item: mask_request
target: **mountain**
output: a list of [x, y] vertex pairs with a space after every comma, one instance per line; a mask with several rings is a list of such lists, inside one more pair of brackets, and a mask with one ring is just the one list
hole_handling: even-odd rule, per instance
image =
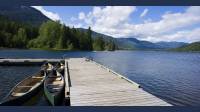
[[171, 50], [180, 51], [200, 51], [200, 40], [199, 42], [195, 42], [181, 47], [173, 49]]
[[155, 43], [155, 45], [161, 47], [159, 48], [165, 49], [176, 48], [181, 47], [188, 44], [189, 43], [179, 42], [166, 42], [163, 41]]
[[[92, 37], [94, 38], [101, 37], [106, 41], [114, 41], [116, 45], [117, 45], [119, 49], [124, 50], [135, 50], [137, 49], [142, 50], [146, 50], [155, 49], [153, 50], [160, 49], [168, 49], [180, 47], [186, 45], [187, 45], [187, 43], [179, 42], [163, 42], [165, 41], [155, 43], [147, 41], [138, 40], [138, 39], [132, 37], [128, 38], [116, 38], [103, 34], [93, 31], [92, 33]], [[80, 31], [87, 32], [87, 29], [79, 28], [78, 28]]]
[[[98, 37], [102, 37], [105, 41], [113, 41], [111, 40], [115, 41], [116, 38], [103, 34], [93, 31], [92, 32], [92, 38], [94, 38], [94, 39]], [[87, 29], [81, 28], [76, 28], [80, 31], [87, 32]]]
[[153, 43], [152, 42], [139, 40], [135, 38], [116, 38], [116, 42], [120, 50], [121, 49], [131, 49], [129, 50], [134, 49], [147, 49], [145, 50], [152, 49], [160, 49], [160, 47]]
[[31, 7], [27, 6], [21, 6], [15, 5], [17, 6], [9, 6], [11, 7], [5, 6], [0, 6], [0, 15], [2, 15], [8, 17], [9, 19], [14, 21], [26, 23], [38, 26], [39, 25], [40, 25], [44, 22], [50, 19], [44, 15], [39, 11]]

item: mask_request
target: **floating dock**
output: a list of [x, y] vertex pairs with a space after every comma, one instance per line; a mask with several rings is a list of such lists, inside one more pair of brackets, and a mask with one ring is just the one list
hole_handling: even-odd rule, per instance
[[12, 65], [16, 66], [17, 65], [39, 65], [47, 61], [51, 63], [55, 63], [61, 61], [65, 62], [65, 70], [64, 74], [65, 80], [65, 105], [72, 106], [172, 106], [172, 105], [161, 99], [145, 91], [136, 83], [123, 76], [104, 66], [91, 60], [84, 58], [70, 58], [68, 59], [13, 59], [0, 59], [0, 64], [1, 66], [6, 65]]
[[71, 58], [67, 60], [64, 60], [68, 62], [68, 67], [70, 79], [71, 86], [70, 87], [70, 102], [71, 106], [170, 106], [172, 105], [151, 94], [145, 91], [136, 83], [111, 70], [93, 61], [88, 61], [87, 59], [83, 58]]
[[1, 65], [12, 66], [18, 66], [23, 65], [21, 66], [28, 65], [32, 65], [30, 66], [35, 65], [41, 65], [45, 62], [56, 63], [60, 61], [65, 61], [61, 59], [0, 59], [0, 65], [3, 66]]

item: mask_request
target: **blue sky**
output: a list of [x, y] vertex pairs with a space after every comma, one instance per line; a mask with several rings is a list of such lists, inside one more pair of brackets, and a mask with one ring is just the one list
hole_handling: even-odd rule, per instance
[[59, 20], [63, 23], [69, 26], [79, 27], [84, 28], [88, 28], [90, 25], [94, 31], [108, 35], [118, 38], [132, 37], [137, 38], [141, 40], [146, 40], [154, 42], [161, 41], [174, 41], [189, 42], [200, 41], [200, 36], [198, 35], [200, 31], [200, 6], [195, 7], [191, 6], [121, 6], [102, 6], [104, 7], [98, 6], [32, 6], [41, 11], [45, 15], [53, 20]]

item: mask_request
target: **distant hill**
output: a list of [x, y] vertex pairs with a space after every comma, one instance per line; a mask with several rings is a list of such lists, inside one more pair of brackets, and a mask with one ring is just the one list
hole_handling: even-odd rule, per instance
[[159, 47], [153, 43], [148, 41], [142, 41], [135, 38], [116, 38], [116, 42], [119, 48], [122, 49], [159, 49]]
[[195, 42], [190, 44], [177, 48], [176, 48], [172, 50], [179, 51], [200, 51], [200, 42]]
[[187, 43], [181, 42], [163, 42], [165, 41], [153, 43], [153, 42], [139, 40], [135, 38], [116, 38], [117, 42], [117, 45], [119, 45], [119, 48], [126, 49], [143, 49], [145, 50], [152, 49], [156, 50], [155, 49], [161, 50], [164, 49], [168, 49], [180, 47], [186, 45], [187, 45]]
[[[111, 36], [106, 36], [108, 35], [103, 34], [93, 31], [92, 33], [92, 37], [94, 38], [101, 37], [106, 41], [114, 41], [116, 45], [117, 45], [119, 49], [124, 50], [152, 50], [150, 49], [157, 50], [155, 49], [159, 50], [166, 49], [177, 48], [182, 46], [187, 45], [187, 43], [181, 42], [163, 42], [165, 41], [155, 43], [147, 41], [138, 40], [138, 39], [132, 37], [126, 38], [115, 38]], [[80, 31], [87, 32], [87, 29], [79, 28], [78, 28]]]
[[[92, 32], [92, 37], [94, 38], [101, 37], [105, 40], [107, 41], [111, 40], [115, 41], [115, 38], [107, 35], [103, 34], [93, 31]], [[87, 32], [87, 29], [81, 28], [76, 28], [79, 30], [85, 32]]]
[[[181, 42], [163, 42], [165, 41], [155, 43], [147, 41], [138, 40], [138, 39], [132, 37], [126, 38], [115, 38], [111, 36], [106, 36], [108, 35], [103, 34], [93, 31], [92, 33], [92, 37], [94, 38], [101, 37], [106, 41], [114, 41], [116, 45], [117, 45], [119, 49], [124, 50], [148, 50], [155, 49], [153, 50], [159, 49], [157, 50], [166, 49], [177, 48], [182, 46], [187, 45], [187, 43]], [[80, 31], [87, 32], [87, 29], [79, 28], [78, 28]]]
[[176, 41], [172, 42], [168, 42], [160, 41], [162, 42], [158, 42], [154, 44], [160, 48], [165, 49], [176, 48], [181, 47], [188, 44], [189, 43], [179, 42], [174, 42]]
[[0, 15], [6, 16], [7, 17], [11, 20], [19, 22], [27, 23], [33, 25], [40, 25], [44, 22], [51, 19], [49, 19], [49, 18], [44, 15], [39, 11], [31, 7], [27, 6], [19, 6], [15, 5], [17, 6], [9, 6], [11, 7], [5, 6], [0, 6]]

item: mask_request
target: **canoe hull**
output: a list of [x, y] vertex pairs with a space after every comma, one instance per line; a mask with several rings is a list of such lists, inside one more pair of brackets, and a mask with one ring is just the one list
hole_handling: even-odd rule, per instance
[[52, 95], [44, 85], [44, 90], [45, 96], [50, 104], [53, 106], [60, 105], [63, 99], [62, 99], [64, 95], [63, 89], [65, 88], [63, 88], [57, 95]]
[[42, 80], [42, 82], [39, 86], [35, 88], [31, 91], [26, 94], [23, 95], [12, 100], [4, 101], [1, 103], [0, 104], [2, 106], [17, 106], [22, 105], [31, 98], [32, 98], [32, 96], [38, 93], [43, 87], [44, 80], [43, 82]]
[[[62, 83], [63, 81], [61, 89], [55, 93], [51, 93], [47, 87], [48, 81], [48, 79], [49, 81], [48, 76], [46, 78], [44, 82], [44, 92], [45, 96], [50, 104], [53, 106], [61, 105], [62, 101], [63, 101], [64, 93], [64, 85], [65, 85], [64, 81], [64, 77], [60, 74], [61, 78]], [[57, 73], [59, 73], [58, 71]]]

